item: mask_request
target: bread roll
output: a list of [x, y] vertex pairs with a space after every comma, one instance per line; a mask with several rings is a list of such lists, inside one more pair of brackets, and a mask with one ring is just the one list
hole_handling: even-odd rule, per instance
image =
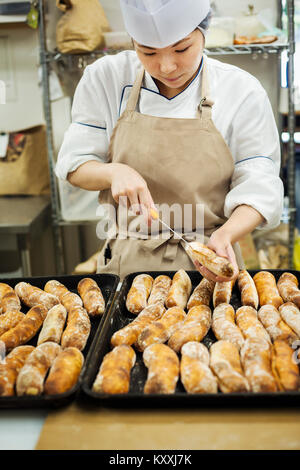
[[19, 373], [16, 384], [16, 391], [18, 396], [27, 395], [32, 395], [34, 396], [42, 394], [44, 386], [44, 380], [47, 373], [61, 349], [58, 344], [52, 342], [48, 342], [36, 347], [27, 358], [25, 363]]
[[257, 272], [253, 278], [258, 293], [260, 306], [267, 305], [272, 305], [277, 309], [283, 302], [283, 301], [279, 294], [276, 284], [275, 278], [271, 272], [265, 271]]
[[4, 313], [9, 311], [12, 310], [16, 311], [20, 311], [21, 307], [21, 303], [19, 298], [12, 287], [7, 284], [3, 283], [0, 283], [0, 304], [2, 311], [0, 313]]
[[292, 302], [286, 302], [279, 307], [279, 312], [282, 319], [296, 334], [300, 339], [300, 312], [297, 306]]
[[225, 303], [229, 304], [231, 299], [233, 287], [235, 283], [235, 279], [231, 281], [227, 282], [216, 282], [213, 293], [213, 304], [214, 308], [223, 303]]
[[143, 353], [143, 360], [145, 365], [148, 369], [148, 374], [144, 389], [145, 394], [174, 394], [179, 375], [179, 359], [175, 352], [167, 346], [163, 344], [152, 344], [145, 349]]
[[269, 334], [272, 340], [281, 339], [287, 341], [291, 346], [296, 339], [297, 341], [297, 335], [293, 331], [282, 319], [278, 310], [272, 305], [264, 305], [259, 309], [258, 313], [258, 317], [261, 322]]
[[271, 344], [266, 340], [259, 338], [248, 338], [241, 349], [241, 361], [244, 371], [252, 392], [257, 393], [276, 392], [277, 390], [276, 382], [272, 374], [271, 363]]
[[243, 374], [240, 359], [239, 352], [236, 346], [232, 342], [221, 340], [212, 344], [210, 351], [210, 366], [212, 370], [217, 377], [220, 390], [224, 393], [236, 393], [249, 391], [249, 385]]
[[241, 294], [241, 302], [243, 306], [249, 306], [257, 309], [259, 304], [259, 300], [257, 290], [253, 279], [247, 270], [240, 270], [239, 275], [237, 280], [239, 289]]
[[61, 281], [55, 280], [50, 280], [45, 284], [44, 289], [44, 291], [50, 294], [55, 296], [60, 300], [61, 298], [64, 294], [69, 292], [69, 289], [60, 282]]
[[291, 273], [285, 272], [280, 277], [277, 283], [277, 287], [280, 295], [284, 302], [293, 302], [300, 309], [300, 293], [298, 280], [296, 276]]
[[18, 296], [25, 305], [29, 307], [33, 307], [37, 305], [43, 305], [48, 310], [59, 303], [59, 299], [55, 296], [44, 291], [28, 283], [24, 282], [19, 282], [15, 287], [15, 291]]
[[64, 393], [72, 389], [73, 386], [77, 383], [84, 361], [83, 354], [76, 348], [72, 347], [68, 347], [61, 351], [56, 357], [50, 370], [44, 386], [44, 393], [47, 395], [55, 395]]
[[161, 275], [157, 277], [156, 277], [153, 283], [152, 289], [148, 300], [148, 305], [151, 305], [160, 302], [164, 304], [166, 300], [168, 293], [172, 283], [172, 281], [170, 277], [165, 275]]
[[140, 351], [144, 351], [149, 345], [156, 343], [163, 343], [167, 341], [173, 333], [176, 330], [181, 327], [182, 323], [186, 316], [186, 313], [181, 308], [177, 307], [172, 307], [165, 312], [162, 316], [160, 320], [153, 322], [144, 328], [138, 338], [137, 342], [137, 346]]
[[8, 312], [1, 315], [0, 318], [0, 336], [10, 329], [15, 327], [25, 316], [22, 312], [18, 311], [8, 311]]
[[25, 362], [30, 353], [35, 349], [33, 346], [27, 345], [25, 346], [19, 346], [12, 350], [5, 358], [0, 364], [0, 397], [9, 396], [15, 396], [15, 385], [18, 374]]
[[190, 279], [187, 273], [182, 268], [176, 272], [172, 280], [172, 284], [167, 297], [165, 304], [167, 308], [175, 307], [176, 306], [184, 310], [186, 308], [187, 304], [192, 288], [192, 284]]
[[234, 268], [227, 258], [220, 257], [212, 250], [203, 244], [199, 242], [191, 242], [186, 250], [193, 262], [198, 261], [202, 265], [208, 269], [217, 276], [228, 278], [231, 278], [234, 274]]
[[184, 345], [181, 350], [181, 354], [180, 373], [181, 381], [187, 393], [199, 394], [204, 393], [217, 393], [218, 389], [218, 384], [217, 379], [212, 372], [209, 366], [210, 358], [207, 348], [203, 344], [192, 341], [185, 344]]
[[111, 339], [111, 345], [114, 347], [118, 346], [122, 344], [131, 345], [137, 341], [138, 337], [144, 328], [148, 325], [155, 321], [160, 319], [166, 310], [162, 303], [158, 303], [156, 304], [150, 305], [147, 307], [140, 313], [137, 316], [134, 320], [123, 328], [119, 330], [114, 333]]
[[39, 335], [37, 343], [39, 345], [48, 341], [58, 343], [59, 345], [63, 330], [67, 316], [67, 310], [62, 304], [58, 304], [51, 308], [48, 312]]
[[294, 363], [293, 357], [294, 351], [285, 341], [281, 340], [275, 340], [273, 345], [272, 354], [272, 368], [273, 374], [277, 383], [278, 389], [282, 391], [297, 391], [299, 388], [299, 370], [298, 365]]
[[97, 393], [114, 394], [124, 394], [129, 392], [130, 384], [130, 374], [136, 360], [136, 355], [133, 349], [127, 345], [120, 345], [115, 348], [104, 356], [103, 360], [96, 378], [93, 384], [92, 390]]
[[184, 344], [188, 342], [200, 342], [207, 334], [211, 326], [212, 320], [212, 316], [210, 308], [206, 305], [201, 305], [191, 308], [189, 311], [183, 322], [182, 326], [175, 331], [171, 336], [168, 341], [168, 346], [172, 348], [175, 352], [179, 352]]
[[61, 338], [61, 345], [65, 350], [65, 348], [74, 347], [81, 351], [85, 348], [90, 332], [91, 328], [91, 324], [90, 319], [85, 309], [82, 307], [77, 306], [77, 307], [72, 308], [68, 314], [67, 323], [66, 329], [64, 331]]
[[215, 285], [215, 282], [207, 279], [203, 278], [198, 285], [194, 290], [188, 301], [187, 306], [188, 310], [189, 310], [193, 307], [200, 305], [205, 305], [209, 306], [210, 305], [210, 301], [212, 297]]
[[239, 351], [244, 343], [244, 338], [242, 333], [239, 327], [235, 323], [235, 313], [233, 307], [228, 304], [224, 303], [219, 305], [214, 309], [213, 314], [212, 325], [212, 329], [215, 335], [218, 340], [225, 340], [231, 342], [236, 346]]
[[78, 282], [77, 288], [80, 295], [82, 299], [84, 307], [90, 316], [95, 316], [102, 315], [105, 311], [105, 301], [102, 293], [100, 288], [97, 283], [93, 279], [89, 278], [85, 278]]
[[271, 343], [271, 339], [268, 333], [261, 322], [259, 321], [257, 315], [257, 311], [253, 307], [249, 306], [244, 306], [239, 308], [236, 312], [236, 323], [242, 332], [245, 339], [257, 338], [266, 340], [269, 343]]
[[136, 315], [142, 311], [147, 305], [147, 301], [151, 291], [153, 283], [153, 278], [149, 275], [145, 274], [141, 274], [136, 276], [133, 280], [131, 287], [127, 295], [126, 302], [126, 307], [128, 311]]

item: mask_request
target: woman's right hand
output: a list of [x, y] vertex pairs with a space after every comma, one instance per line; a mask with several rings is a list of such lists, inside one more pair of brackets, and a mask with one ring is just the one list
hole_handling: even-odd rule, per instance
[[140, 174], [126, 164], [112, 163], [111, 166], [111, 190], [113, 199], [119, 204], [124, 204], [124, 197], [128, 198], [125, 201], [128, 207], [136, 214], [142, 213], [147, 224], [150, 225], [152, 218], [150, 212], [151, 208], [156, 208], [146, 182]]

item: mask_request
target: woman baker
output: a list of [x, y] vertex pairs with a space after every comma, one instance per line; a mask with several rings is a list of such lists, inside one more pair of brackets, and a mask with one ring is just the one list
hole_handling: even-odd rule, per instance
[[[182, 241], [159, 224], [156, 231], [150, 230], [154, 223], [151, 216], [151, 208], [167, 207], [181, 212], [183, 221], [186, 208], [191, 209], [191, 230], [186, 230], [171, 220], [171, 225], [187, 240], [199, 239], [197, 220], [202, 220], [203, 241], [220, 256], [227, 257], [234, 265], [237, 274], [243, 263], [238, 241], [255, 229], [271, 229], [279, 224], [283, 203], [283, 184], [279, 177], [280, 163], [280, 149], [278, 133], [268, 96], [257, 79], [237, 67], [209, 58], [204, 54], [205, 38], [211, 15], [209, 0], [120, 0], [125, 26], [133, 41], [134, 50], [103, 57], [87, 67], [75, 93], [72, 111], [72, 123], [65, 134], [56, 168], [57, 176], [80, 188], [100, 192], [100, 203], [120, 209], [132, 208], [124, 232], [124, 211], [118, 210], [117, 236], [108, 235], [98, 261], [98, 272], [108, 272], [120, 275], [121, 279], [130, 272], [193, 269], [194, 265], [185, 252]], [[217, 278], [204, 267], [198, 266], [201, 273], [210, 279], [224, 281], [229, 279]]]

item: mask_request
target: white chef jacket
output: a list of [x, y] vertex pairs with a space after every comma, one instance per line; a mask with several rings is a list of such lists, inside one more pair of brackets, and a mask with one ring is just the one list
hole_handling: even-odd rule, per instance
[[[283, 207], [283, 184], [279, 176], [280, 166], [280, 147], [278, 131], [271, 106], [266, 92], [258, 80], [247, 72], [234, 66], [206, 57], [211, 98], [214, 102], [212, 113], [212, 119], [231, 151], [235, 166], [229, 191], [224, 202], [224, 214], [228, 219], [237, 206], [246, 204], [254, 208], [262, 214], [266, 221], [257, 228], [262, 229], [270, 229], [279, 225]], [[82, 164], [91, 160], [107, 162], [108, 148], [113, 129], [119, 117], [125, 109], [140, 63], [135, 51], [124, 51], [115, 55], [108, 55], [87, 66], [75, 92], [72, 108], [72, 122], [65, 134], [59, 153], [55, 171], [59, 178], [66, 180], [68, 173], [74, 171]], [[201, 65], [198, 74], [184, 90], [171, 99], [160, 94], [157, 86], [151, 76], [146, 71], [139, 101], [139, 112], [159, 117], [193, 119], [197, 117], [197, 108], [201, 99]]]

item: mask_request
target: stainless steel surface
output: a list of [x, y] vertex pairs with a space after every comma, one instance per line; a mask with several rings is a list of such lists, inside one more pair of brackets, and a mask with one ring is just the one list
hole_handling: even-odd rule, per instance
[[45, 196], [16, 196], [6, 197], [2, 196], [0, 199], [0, 233], [11, 234], [30, 234], [39, 235], [44, 229], [50, 221], [50, 208], [51, 206], [49, 197]]

